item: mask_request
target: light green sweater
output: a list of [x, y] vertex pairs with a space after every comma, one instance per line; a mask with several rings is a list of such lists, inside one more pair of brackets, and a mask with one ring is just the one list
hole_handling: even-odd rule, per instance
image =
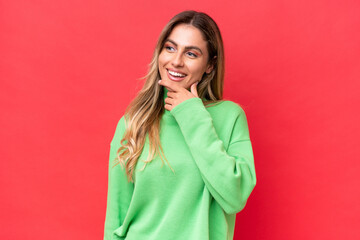
[[[164, 153], [174, 171], [166, 163], [162, 165], [161, 159], [157, 157], [147, 164], [143, 171], [140, 171], [144, 164], [143, 160], [147, 159], [149, 147], [147, 138], [143, 151], [137, 164], [134, 173], [135, 184], [127, 181], [126, 175], [120, 164], [113, 167], [113, 161], [125, 130], [124, 117], [119, 120], [114, 136], [111, 142], [108, 182], [107, 206], [104, 233], [104, 240], [116, 239], [139, 240], [233, 240], [236, 214], [244, 208], [249, 196], [256, 184], [256, 178], [252, 147], [245, 113], [239, 105], [231, 101], [225, 101], [217, 105], [206, 108], [200, 98], [191, 98], [180, 103], [170, 111], [166, 110], [161, 120], [160, 127], [160, 138]], [[164, 86], [164, 100], [167, 96], [167, 90]]]

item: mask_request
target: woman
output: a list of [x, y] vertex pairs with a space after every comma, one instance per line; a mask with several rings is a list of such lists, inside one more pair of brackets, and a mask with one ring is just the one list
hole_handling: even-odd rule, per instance
[[203, 240], [220, 240], [233, 239], [236, 214], [243, 209], [256, 183], [256, 177], [251, 143], [245, 113], [239, 105], [231, 101], [222, 100], [224, 76], [224, 55], [223, 44], [220, 32], [216, 24], [207, 14], [193, 11], [184, 11], [173, 17], [161, 32], [144, 86], [125, 111], [124, 115], [119, 121], [111, 144], [109, 170], [107, 206], [104, 239], [149, 240]]

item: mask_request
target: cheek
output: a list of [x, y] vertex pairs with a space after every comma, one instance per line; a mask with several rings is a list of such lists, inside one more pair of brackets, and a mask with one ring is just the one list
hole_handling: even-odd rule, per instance
[[160, 54], [158, 58], [158, 65], [161, 66], [163, 62], [163, 58], [161, 54]]
[[166, 71], [164, 67], [166, 64], [166, 59], [164, 55], [165, 54], [160, 53], [159, 57], [158, 58], [158, 68], [160, 75], [161, 78], [165, 78], [166, 76]]
[[201, 76], [202, 76], [205, 70], [205, 67], [201, 64], [191, 64], [193, 65], [189, 65], [189, 71], [190, 71], [192, 75]]
[[159, 55], [158, 61], [159, 65], [160, 66], [164, 66], [169, 60], [169, 56], [167, 56], [167, 54], [163, 52], [162, 51]]

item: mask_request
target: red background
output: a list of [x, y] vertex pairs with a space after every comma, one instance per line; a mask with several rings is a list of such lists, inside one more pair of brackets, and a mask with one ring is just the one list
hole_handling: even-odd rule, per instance
[[226, 58], [225, 98], [240, 103], [246, 111], [253, 145], [258, 182], [244, 210], [237, 215], [235, 239], [285, 239], [360, 239], [359, 182], [359, 138], [360, 68], [360, 2], [347, 0], [336, 1], [322, 0], [283, 1], [279, 0], [209, 1], [135, 1], [95, 0], [31, 1], [0, 1], [0, 72], [1, 140], [0, 184], [1, 188], [0, 209], [0, 239], [101, 239], [106, 208], [107, 176], [109, 145], [118, 120], [143, 83], [138, 78], [145, 76], [158, 36], [170, 17], [183, 10], [192, 9], [206, 12], [216, 20], [223, 34]]

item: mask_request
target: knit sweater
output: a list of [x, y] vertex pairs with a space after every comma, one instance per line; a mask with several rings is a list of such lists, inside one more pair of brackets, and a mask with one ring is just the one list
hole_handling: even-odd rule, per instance
[[[216, 105], [206, 108], [200, 98], [190, 98], [175, 106], [171, 111], [165, 110], [160, 122], [160, 139], [165, 156], [170, 164], [171, 168], [157, 156], [141, 171], [147, 158], [149, 149], [149, 140], [146, 136], [145, 144], [134, 171], [134, 183], [128, 181], [123, 167], [119, 164], [113, 167], [113, 161], [116, 157], [116, 153], [125, 130], [124, 115], [118, 122], [114, 136], [110, 144], [107, 205], [104, 232], [104, 240], [171, 240], [233, 240], [236, 214], [244, 208], [251, 193], [256, 184], [256, 178], [252, 147], [249, 134], [246, 116], [242, 108], [236, 103], [226, 100]], [[168, 90], [163, 86], [165, 100]]]

